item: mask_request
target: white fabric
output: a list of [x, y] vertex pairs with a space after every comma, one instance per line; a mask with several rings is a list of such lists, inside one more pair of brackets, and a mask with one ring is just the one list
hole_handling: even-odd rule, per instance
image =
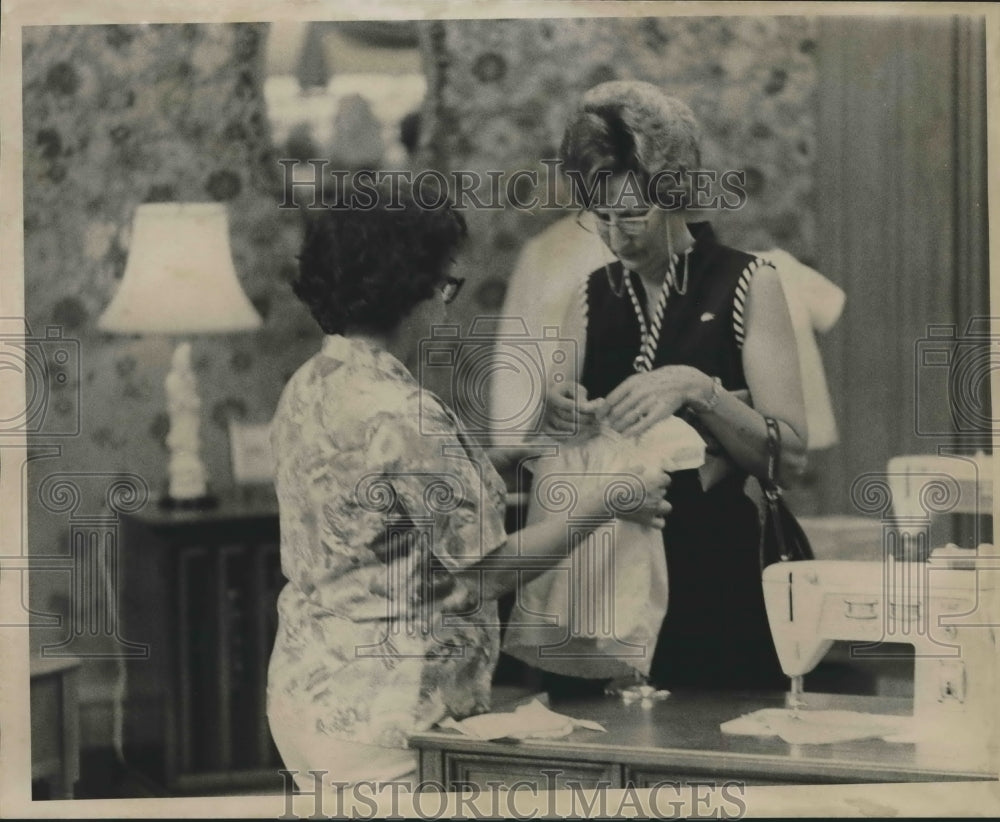
[[597, 483], [607, 489], [638, 465], [656, 465], [670, 471], [696, 468], [705, 461], [705, 443], [694, 429], [681, 419], [673, 416], [654, 425], [637, 439], [628, 440], [608, 428], [583, 443], [561, 446], [558, 455], [538, 460], [527, 518], [528, 525], [548, 517], [565, 518], [571, 551], [559, 565], [535, 578], [520, 589], [504, 638], [503, 651], [537, 668], [564, 675], [602, 679], [649, 673], [655, 642], [667, 610], [668, 582], [661, 530], [620, 519], [588, 535], [576, 545], [565, 506], [553, 504], [565, 500], [563, 482], [574, 487], [578, 495], [588, 484]]
[[607, 732], [603, 726], [591, 720], [579, 719], [553, 712], [535, 698], [511, 712], [481, 714], [458, 721], [450, 717], [440, 722], [440, 727], [455, 729], [468, 736], [483, 740], [504, 739], [549, 739], [566, 737], [577, 727], [599, 732]]
[[789, 744], [826, 744], [873, 738], [886, 738], [890, 740], [909, 731], [913, 723], [912, 716], [883, 715], [843, 710], [824, 710], [775, 708], [759, 710], [721, 724], [722, 733], [738, 735], [777, 736]]

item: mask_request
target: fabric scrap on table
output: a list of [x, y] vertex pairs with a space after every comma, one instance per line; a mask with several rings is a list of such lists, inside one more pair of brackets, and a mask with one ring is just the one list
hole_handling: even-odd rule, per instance
[[875, 714], [842, 710], [796, 710], [794, 709], [762, 709], [723, 723], [720, 727], [723, 733], [738, 735], [777, 736], [789, 744], [825, 744], [865, 739], [894, 737], [907, 733], [912, 725], [912, 717]]
[[605, 728], [597, 722], [574, 718], [551, 711], [535, 698], [511, 712], [479, 714], [459, 721], [449, 717], [439, 723], [439, 727], [455, 729], [468, 736], [483, 740], [492, 740], [504, 738], [520, 739], [541, 738], [553, 739], [568, 736], [577, 727], [605, 733]]

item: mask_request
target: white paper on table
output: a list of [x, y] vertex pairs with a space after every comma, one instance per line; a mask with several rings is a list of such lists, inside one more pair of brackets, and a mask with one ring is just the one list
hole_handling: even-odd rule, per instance
[[740, 735], [777, 736], [789, 744], [825, 744], [872, 738], [886, 738], [908, 734], [913, 724], [912, 717], [886, 715], [840, 710], [822, 710], [762, 709], [721, 724], [720, 729], [725, 733]]
[[479, 714], [459, 721], [449, 717], [439, 723], [439, 727], [456, 729], [466, 735], [485, 740], [505, 738], [523, 739], [536, 738], [560, 738], [568, 735], [577, 727], [600, 732], [606, 732], [605, 728], [597, 722], [570, 717], [551, 711], [534, 698], [528, 703], [517, 708], [512, 712]]

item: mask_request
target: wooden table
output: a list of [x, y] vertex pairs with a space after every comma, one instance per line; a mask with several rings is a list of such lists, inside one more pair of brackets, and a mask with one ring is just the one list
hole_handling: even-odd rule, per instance
[[[647, 707], [610, 697], [552, 703], [552, 709], [571, 716], [597, 721], [607, 729], [607, 734], [579, 729], [564, 739], [478, 742], [455, 731], [431, 731], [411, 736], [410, 746], [419, 752], [419, 779], [450, 785], [466, 781], [487, 790], [492, 782], [536, 785], [538, 790], [561, 790], [576, 782], [587, 790], [603, 782], [610, 788], [649, 787], [659, 782], [723, 784], [735, 780], [747, 785], [768, 785], [971, 780], [996, 779], [996, 769], [970, 756], [964, 761], [936, 746], [890, 743], [875, 739], [823, 745], [790, 745], [777, 738], [722, 734], [719, 724], [759, 709], [784, 707], [784, 694], [676, 693]], [[898, 714], [909, 714], [910, 701], [883, 697], [818, 695], [808, 695], [810, 707]]]
[[30, 670], [30, 713], [32, 781], [44, 782], [48, 787], [48, 799], [73, 799], [75, 784], [79, 778], [79, 715], [76, 677], [80, 662], [72, 658], [31, 659]]

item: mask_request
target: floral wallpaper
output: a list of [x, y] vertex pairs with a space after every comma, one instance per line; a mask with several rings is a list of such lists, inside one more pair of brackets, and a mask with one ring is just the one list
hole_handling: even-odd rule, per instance
[[[32, 554], [67, 554], [68, 513], [53, 512], [40, 501], [40, 486], [53, 472], [137, 473], [149, 484], [151, 505], [164, 488], [167, 459], [165, 440], [168, 427], [164, 383], [175, 341], [169, 339], [111, 336], [95, 327], [123, 275], [129, 247], [132, 213], [143, 202], [214, 201], [227, 204], [234, 263], [243, 287], [264, 320], [264, 329], [253, 333], [193, 337], [194, 363], [201, 393], [203, 455], [213, 488], [230, 485], [227, 420], [268, 421], [286, 377], [319, 346], [319, 330], [287, 286], [299, 232], [298, 214], [277, 209], [281, 183], [262, 95], [262, 50], [266, 25], [125, 25], [25, 28], [23, 38], [25, 307], [32, 336], [44, 337], [51, 328], [78, 345], [79, 368], [68, 369], [69, 379], [48, 385], [50, 399], [35, 444], [59, 447], [58, 458], [29, 462], [29, 532]], [[32, 605], [45, 613], [66, 611], [68, 590], [62, 575], [36, 574], [32, 588]], [[100, 662], [84, 670], [84, 692], [104, 686]], [[32, 631], [33, 646], [60, 641], [65, 628]], [[94, 499], [84, 499], [78, 514], [100, 514], [102, 490], [93, 488]], [[46, 435], [75, 429], [80, 433], [57, 438]], [[102, 639], [87, 639], [97, 652]]]
[[[131, 215], [141, 202], [214, 201], [227, 203], [235, 265], [244, 288], [265, 321], [262, 331], [193, 339], [195, 365], [203, 401], [202, 450], [213, 486], [230, 484], [227, 419], [267, 422], [286, 379], [319, 345], [319, 330], [288, 288], [299, 234], [299, 215], [275, 207], [283, 192], [262, 92], [264, 24], [30, 27], [23, 30], [25, 316], [35, 338], [54, 328], [79, 345], [79, 370], [63, 383], [51, 382], [43, 429], [34, 444], [58, 447], [58, 458], [31, 462], [28, 481], [30, 550], [37, 555], [67, 553], [67, 518], [40, 505], [38, 491], [46, 477], [57, 472], [139, 473], [155, 498], [162, 489], [166, 466], [166, 408], [163, 384], [174, 343], [165, 339], [117, 337], [98, 332], [96, 323], [122, 277], [129, 247]], [[816, 240], [812, 217], [815, 63], [815, 24], [800, 18], [670, 18], [652, 19], [449, 21], [421, 24], [421, 47], [427, 79], [421, 163], [435, 168], [504, 169], [536, 168], [540, 157], [554, 157], [569, 110], [584, 90], [605, 79], [635, 77], [662, 83], [691, 105], [703, 123], [713, 167], [746, 169], [750, 198], [744, 209], [722, 215], [718, 223], [724, 241], [750, 248], [776, 243], [809, 262]], [[460, 321], [499, 309], [520, 245], [558, 215], [509, 210], [469, 213], [472, 240], [460, 262], [470, 280], [454, 309]], [[42, 613], [66, 612], [68, 592], [63, 580], [36, 575], [31, 604]], [[113, 663], [93, 662], [84, 670], [84, 701], [105, 699], [115, 674]], [[34, 630], [33, 645], [61, 641], [63, 628]], [[71, 431], [79, 413], [79, 433], [49, 440], [46, 432]], [[84, 714], [84, 741], [111, 730], [87, 728]]]

